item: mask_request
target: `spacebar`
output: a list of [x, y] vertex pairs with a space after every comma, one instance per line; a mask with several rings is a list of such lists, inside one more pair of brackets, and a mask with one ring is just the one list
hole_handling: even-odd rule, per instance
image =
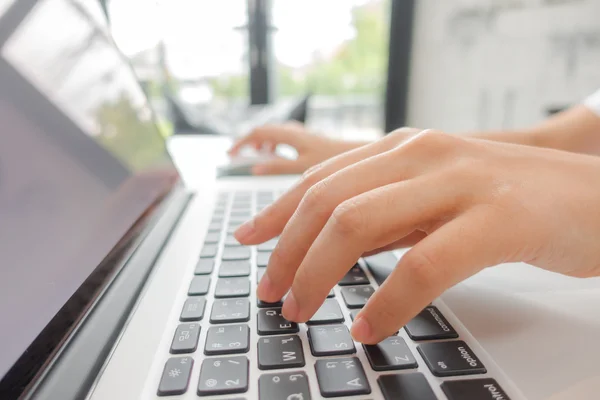
[[368, 267], [371, 273], [379, 285], [386, 279], [395, 267], [399, 259], [391, 252], [385, 252], [364, 258], [364, 260]]

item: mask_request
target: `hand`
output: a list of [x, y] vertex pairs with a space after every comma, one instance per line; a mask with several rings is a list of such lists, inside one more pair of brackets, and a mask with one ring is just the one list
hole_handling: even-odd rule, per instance
[[284, 174], [299, 174], [311, 167], [334, 156], [362, 145], [366, 143], [352, 143], [315, 135], [306, 130], [303, 125], [296, 123], [288, 123], [281, 125], [263, 126], [255, 129], [248, 135], [238, 140], [229, 151], [230, 156], [236, 155], [243, 146], [251, 146], [258, 150], [263, 149], [273, 153], [278, 145], [285, 144], [297, 149], [298, 157], [294, 160], [279, 158], [254, 166], [252, 174], [259, 175]]
[[282, 310], [288, 320], [306, 322], [320, 306], [330, 290], [364, 253], [409, 244], [414, 244], [357, 316], [351, 331], [356, 340], [365, 343], [376, 343], [396, 331], [445, 290], [484, 268], [506, 262], [523, 261], [542, 268], [577, 277], [587, 277], [600, 275], [600, 247], [597, 242], [600, 235], [600, 159], [561, 151], [457, 137], [425, 130], [407, 141], [403, 132], [333, 158], [306, 173], [298, 183], [274, 203], [238, 229], [235, 237], [244, 244], [256, 244], [281, 235], [258, 289], [259, 299], [269, 302], [277, 301], [290, 289]]

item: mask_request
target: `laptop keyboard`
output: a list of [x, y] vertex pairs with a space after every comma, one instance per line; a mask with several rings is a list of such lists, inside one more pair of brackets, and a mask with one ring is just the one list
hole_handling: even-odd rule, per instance
[[[256, 285], [264, 273], [270, 255], [277, 243], [277, 238], [252, 248], [240, 245], [232, 234], [238, 226], [274, 200], [275, 193], [267, 191], [220, 192], [187, 294], [169, 349], [171, 357], [166, 361], [157, 390], [157, 396], [173, 396], [191, 393], [198, 397], [230, 395], [227, 399], [298, 400], [327, 397], [383, 399], [416, 400], [441, 400], [431, 388], [434, 381], [448, 400], [510, 399], [495, 379], [489, 376], [483, 364], [435, 305], [428, 306], [402, 329], [407, 334], [388, 337], [377, 345], [363, 345], [353, 341], [349, 329], [351, 322], [376, 289], [362, 262], [352, 267], [306, 325], [285, 320], [281, 313], [282, 302], [266, 303], [257, 300], [254, 293]], [[455, 377], [449, 380], [426, 379], [429, 374], [438, 377]], [[258, 370], [258, 382], [250, 380], [252, 370]]]

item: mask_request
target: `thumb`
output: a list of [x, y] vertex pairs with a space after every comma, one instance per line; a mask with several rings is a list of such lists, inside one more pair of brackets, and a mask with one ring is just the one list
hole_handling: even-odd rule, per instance
[[269, 161], [255, 165], [252, 169], [252, 173], [255, 175], [264, 175], [287, 174], [295, 174], [303, 172], [304, 169], [298, 160], [292, 160], [280, 157], [278, 157]]

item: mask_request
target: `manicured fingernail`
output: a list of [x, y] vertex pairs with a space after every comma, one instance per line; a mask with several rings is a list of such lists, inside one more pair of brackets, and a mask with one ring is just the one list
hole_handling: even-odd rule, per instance
[[234, 237], [240, 242], [246, 239], [254, 234], [255, 230], [255, 226], [254, 219], [253, 219], [246, 222], [239, 227], [238, 227], [234, 233]]
[[290, 291], [287, 296], [284, 302], [282, 309], [282, 313], [283, 317], [290, 321], [296, 321], [299, 313], [299, 309], [296, 300], [292, 291]]
[[363, 342], [368, 341], [372, 334], [372, 330], [370, 324], [366, 318], [361, 316], [355, 320], [351, 328], [351, 334], [354, 339], [359, 342]]
[[265, 273], [262, 277], [258, 285], [257, 290], [257, 296], [262, 300], [269, 300], [274, 289], [272, 282], [269, 277], [267, 273]]

